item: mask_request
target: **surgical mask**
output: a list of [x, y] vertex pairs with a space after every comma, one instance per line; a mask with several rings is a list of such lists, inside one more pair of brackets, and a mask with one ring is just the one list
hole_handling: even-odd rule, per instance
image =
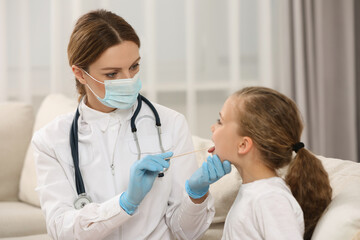
[[87, 86], [102, 104], [111, 108], [128, 109], [132, 107], [136, 101], [140, 90], [142, 86], [139, 76], [139, 72], [132, 78], [124, 79], [106, 80], [102, 82], [96, 79], [84, 70], [83, 70], [87, 75], [97, 82], [105, 85], [105, 94], [104, 98], [100, 98], [90, 87], [87, 83]]

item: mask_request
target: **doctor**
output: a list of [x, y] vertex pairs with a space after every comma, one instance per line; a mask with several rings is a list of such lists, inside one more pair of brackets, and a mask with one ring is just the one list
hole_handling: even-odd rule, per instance
[[76, 86], [79, 93], [79, 105], [76, 112], [60, 116], [52, 122], [34, 134], [33, 140], [38, 180], [37, 190], [46, 219], [48, 234], [54, 239], [155, 239], [196, 239], [202, 236], [209, 226], [214, 216], [213, 199], [208, 192], [209, 186], [230, 171], [230, 165], [228, 161], [221, 162], [216, 155], [211, 157], [198, 170], [194, 154], [169, 160], [165, 158], [193, 150], [191, 138], [185, 118], [180, 114], [159, 104], [152, 104], [140, 96], [141, 82], [139, 76], [140, 64], [139, 39], [133, 28], [123, 18], [104, 10], [97, 10], [84, 15], [78, 20], [72, 33], [68, 47], [68, 60], [76, 79]]

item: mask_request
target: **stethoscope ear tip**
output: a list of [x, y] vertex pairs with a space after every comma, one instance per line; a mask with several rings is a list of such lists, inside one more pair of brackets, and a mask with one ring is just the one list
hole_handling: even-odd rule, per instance
[[164, 177], [164, 173], [162, 172], [158, 174], [158, 177]]

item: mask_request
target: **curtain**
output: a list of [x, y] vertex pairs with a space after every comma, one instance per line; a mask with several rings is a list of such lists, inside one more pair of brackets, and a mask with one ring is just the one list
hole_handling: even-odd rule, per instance
[[77, 0], [0, 0], [0, 101], [23, 101], [32, 104], [36, 110], [46, 95], [53, 93], [61, 93], [76, 100], [75, 80], [67, 61], [67, 45], [75, 22], [84, 13], [101, 8], [105, 8], [123, 17], [134, 27], [141, 40], [141, 79], [143, 84], [142, 93], [152, 101], [162, 104], [185, 115], [193, 134], [207, 138], [211, 137], [210, 125], [214, 123], [218, 117], [218, 113], [229, 94], [246, 85], [264, 85], [271, 86], [272, 63], [271, 59], [272, 27], [271, 17], [273, 5], [271, 0], [228, 0], [224, 1], [210, 0], [176, 0], [172, 1], [164, 0], [101, 0], [97, 1]]
[[286, 6], [284, 16], [289, 20], [288, 28], [283, 36], [288, 42], [288, 51], [285, 51], [284, 56], [288, 61], [284, 75], [291, 80], [291, 96], [297, 103], [303, 115], [305, 126], [303, 136], [303, 140], [306, 146], [316, 154], [358, 161], [358, 131], [357, 116], [359, 112], [356, 95], [356, 83], [355, 32], [355, 14], [354, 8], [356, 0], [299, 0], [283, 2]]
[[[360, 39], [360, 1], [355, 1], [354, 11], [355, 27], [355, 43], [359, 43]], [[356, 130], [358, 142], [357, 143], [357, 156], [360, 157], [360, 95], [356, 93], [357, 101], [356, 99], [357, 107], [356, 115], [357, 117], [357, 125], [356, 123], [357, 128]], [[356, 92], [360, 92], [360, 44], [357, 44], [356, 45]], [[360, 160], [358, 157], [358, 162], [360, 162]]]
[[141, 39], [143, 93], [152, 100], [183, 113], [187, 118], [193, 134], [208, 138], [212, 136], [209, 127], [216, 119], [224, 101], [231, 92], [248, 85], [260, 85], [272, 87], [294, 98], [303, 115], [305, 124], [303, 140], [307, 147], [315, 153], [330, 157], [357, 160], [360, 119], [359, 103], [360, 99], [356, 94], [357, 80], [360, 76], [360, 57], [360, 49], [355, 47], [355, 39], [360, 40], [359, 23], [356, 13], [360, 12], [359, 0], [229, 0], [225, 1], [209, 0], [188, 1], [146, 0], [133, 1], [121, 0], [106, 0], [96, 1], [74, 0], [0, 0], [0, 102], [12, 100], [29, 102], [37, 108], [45, 96], [51, 93], [61, 93], [76, 98], [73, 73], [67, 63], [66, 48], [75, 20], [84, 13], [99, 8], [107, 8], [123, 17], [133, 25]]

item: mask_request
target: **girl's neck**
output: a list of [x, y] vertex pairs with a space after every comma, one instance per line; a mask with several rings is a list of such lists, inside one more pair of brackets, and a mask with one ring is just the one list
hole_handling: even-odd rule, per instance
[[255, 159], [251, 159], [250, 161], [242, 162], [245, 163], [240, 165], [234, 164], [242, 178], [243, 183], [249, 183], [257, 180], [269, 178], [277, 176], [276, 172], [275, 170], [270, 168], [264, 164], [261, 160]]
[[257, 172], [255, 173], [244, 170], [237, 168], [242, 178], [242, 183], [244, 184], [252, 182], [257, 180], [270, 178], [273, 177], [277, 176], [278, 175], [274, 172], [276, 171], [270, 172], [265, 172], [261, 174]]

